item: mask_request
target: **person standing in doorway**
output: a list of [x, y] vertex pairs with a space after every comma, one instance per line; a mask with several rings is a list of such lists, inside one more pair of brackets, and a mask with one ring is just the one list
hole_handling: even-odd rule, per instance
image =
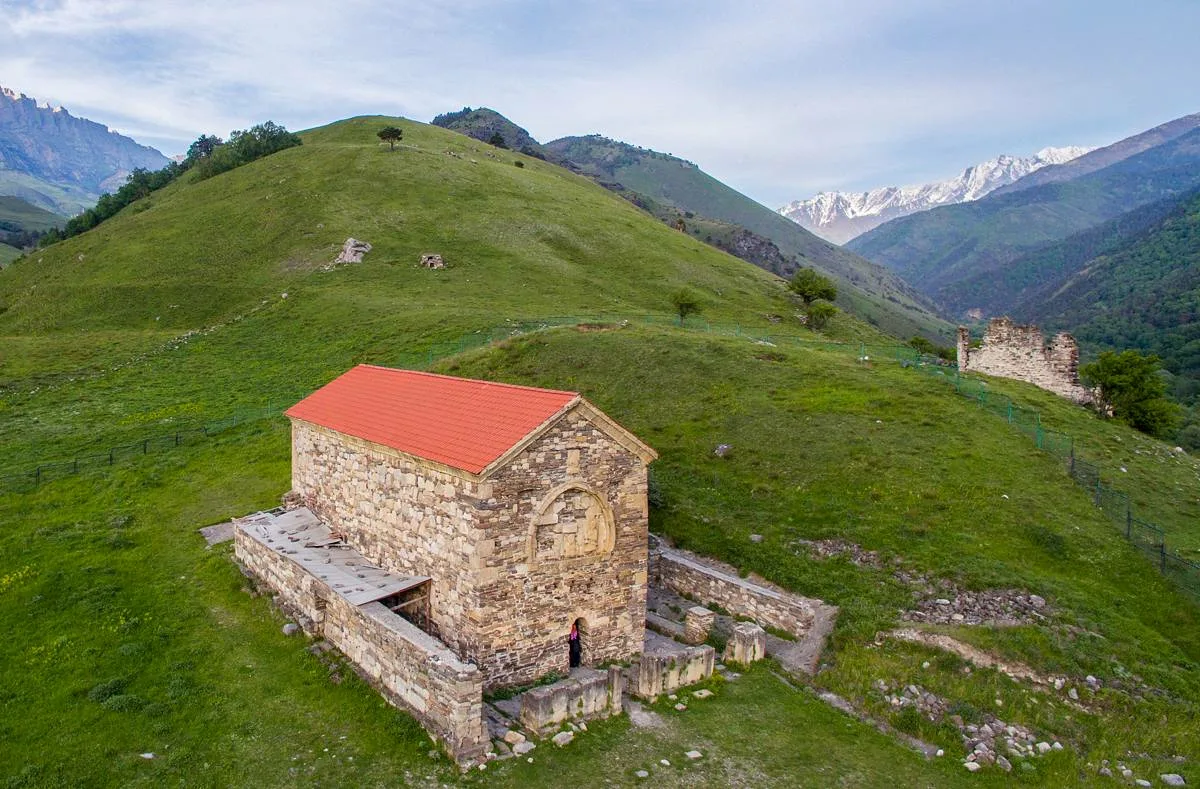
[[571, 668], [579, 667], [581, 659], [581, 643], [579, 629], [577, 620], [571, 627], [568, 639], [569, 643], [569, 664]]

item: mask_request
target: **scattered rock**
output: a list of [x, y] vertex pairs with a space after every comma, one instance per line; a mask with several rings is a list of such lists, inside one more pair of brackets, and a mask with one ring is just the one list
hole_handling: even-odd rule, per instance
[[1067, 694], [1070, 699], [1074, 700], [1078, 700], [1079, 698], [1077, 690], [1073, 687], [1069, 689]]
[[1006, 772], [1011, 772], [1012, 768], [1011, 762], [1002, 755], [997, 755], [995, 764]]
[[1101, 767], [1098, 771], [1098, 775], [1105, 777], [1114, 777], [1111, 769], [1107, 767]]
[[513, 752], [519, 756], [524, 755], [535, 749], [536, 745], [527, 740], [513, 745]]
[[1164, 785], [1176, 787], [1186, 786], [1186, 780], [1180, 774], [1160, 774], [1160, 780]]
[[368, 242], [355, 239], [352, 237], [346, 240], [340, 253], [334, 262], [334, 265], [360, 263], [364, 255], [372, 249], [372, 245]]
[[293, 623], [286, 623], [282, 628], [282, 633], [286, 636], [290, 636], [300, 632], [300, 628], [297, 624]]
[[669, 761], [666, 759], [661, 759], [659, 763], [663, 766], [667, 767], [671, 766]]
[[753, 543], [761, 543], [764, 539], [763, 535], [759, 534], [749, 534], [749, 540]]
[[1040, 754], [1045, 754], [1051, 750], [1050, 744], [1044, 741], [1036, 743], [1036, 748]]
[[702, 758], [702, 752], [695, 750], [690, 750], [685, 753], [685, 756], [690, 760], [697, 760]]
[[714, 453], [717, 457], [725, 458], [732, 452], [732, 445], [721, 443], [715, 448]]
[[635, 776], [640, 779], [644, 779], [649, 777], [649, 772], [645, 770], [639, 770], [635, 772]]
[[703, 687], [702, 689], [692, 692], [693, 696], [698, 699], [703, 699], [708, 698], [714, 695], [712, 691]]
[[970, 772], [974, 773], [981, 769], [982, 765], [977, 762], [971, 761], [963, 762], [963, 766]]
[[554, 735], [551, 739], [554, 744], [559, 747], [563, 747], [573, 741], [575, 733], [571, 731], [563, 731]]
[[[140, 754], [140, 758], [147, 760], [151, 760], [155, 758], [155, 754], [152, 752], [145, 752]], [[1181, 785], [1183, 784], [1178, 784]]]
[[516, 745], [525, 742], [527, 738], [521, 732], [510, 729], [503, 734], [503, 741], [511, 745]]
[[1136, 786], [1143, 787], [1148, 787], [1152, 786], [1151, 781], [1144, 779], [1136, 779], [1134, 782]]
[[674, 705], [674, 709], [678, 711], [685, 711], [688, 707], [682, 703], [678, 703]]

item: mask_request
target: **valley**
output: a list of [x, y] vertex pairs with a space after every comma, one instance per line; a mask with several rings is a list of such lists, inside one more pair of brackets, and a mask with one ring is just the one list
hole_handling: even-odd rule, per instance
[[[0, 271], [0, 475], [300, 398], [359, 362], [578, 391], [657, 450], [652, 532], [842, 609], [819, 673], [809, 680], [784, 675], [773, 663], [709, 685], [715, 696], [679, 712], [666, 700], [651, 709], [661, 725], [642, 729], [627, 716], [593, 725], [562, 750], [544, 740], [529, 755], [460, 774], [410, 717], [392, 708], [334, 657], [281, 630], [285, 620], [266, 597], [252, 597], [226, 546], [207, 549], [196, 529], [277, 504], [290, 483], [289, 426], [280, 416], [252, 420], [202, 439], [0, 497], [0, 615], [19, 625], [0, 646], [0, 771], [13, 787], [200, 782], [213, 785], [640, 785], [639, 769], [661, 786], [748, 785], [1112, 786], [1119, 762], [1140, 779], [1193, 771], [1200, 754], [1200, 607], [1132, 547], [1055, 457], [943, 381], [912, 369], [894, 337], [844, 311], [816, 333], [776, 276], [670, 227], [606, 188], [546, 161], [402, 118], [364, 116], [303, 132], [303, 144], [199, 182], [187, 174], [86, 233], [32, 253]], [[1200, 547], [1200, 468], [1194, 458], [1023, 383], [991, 378], [981, 386], [1039, 414], [1044, 427], [1070, 435], [1191, 558]], [[968, 773], [963, 731], [992, 716], [1063, 747]], [[1014, 623], [915, 622], [913, 612], [995, 596], [1039, 596], [1046, 612]], [[913, 627], [1065, 683], [1040, 684], [889, 633]], [[832, 692], [866, 717], [944, 750], [931, 759], [820, 700]], [[700, 296], [701, 312], [680, 321], [669, 295], [685, 285]], [[373, 245], [360, 264], [331, 265], [348, 236]], [[940, 714], [890, 700], [911, 686], [939, 699]], [[375, 137], [386, 124], [404, 129], [394, 152]], [[421, 267], [428, 253], [442, 254], [446, 269]]]

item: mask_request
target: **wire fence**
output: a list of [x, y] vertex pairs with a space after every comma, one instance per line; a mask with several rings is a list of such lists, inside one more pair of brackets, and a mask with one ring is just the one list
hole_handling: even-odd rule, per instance
[[[1200, 564], [1168, 551], [1163, 528], [1135, 516], [1128, 495], [1104, 484], [1100, 467], [1077, 456], [1073, 436], [1044, 428], [1039, 411], [1018, 405], [1006, 396], [989, 391], [981, 380], [961, 376], [955, 364], [922, 354], [909, 346], [824, 341], [784, 331], [778, 325], [756, 326], [715, 323], [694, 319], [687, 321], [662, 314], [628, 317], [600, 316], [559, 316], [523, 321], [508, 321], [504, 325], [463, 335], [459, 340], [432, 344], [422, 349], [402, 353], [393, 361], [398, 368], [427, 369], [438, 360], [533, 332], [567, 326], [659, 325], [724, 336], [741, 337], [767, 347], [780, 345], [852, 354], [864, 365], [889, 360], [952, 384], [957, 393], [1000, 417], [1033, 440], [1038, 448], [1063, 460], [1073, 480], [1091, 494], [1094, 504], [1121, 530], [1127, 539], [1155, 563], [1159, 570], [1193, 595], [1200, 597]], [[194, 443], [239, 425], [279, 415], [294, 400], [258, 408], [236, 410], [231, 417], [200, 425], [173, 429], [98, 452], [58, 461], [40, 463], [26, 472], [0, 476], [0, 492], [28, 492], [54, 480], [92, 470], [103, 469], [134, 458]]]
[[956, 366], [934, 361], [927, 357], [918, 357], [910, 366], [929, 375], [941, 378], [954, 387], [957, 393], [977, 402], [979, 406], [1003, 418], [1034, 440], [1038, 448], [1054, 455], [1064, 462], [1071, 478], [1090, 495], [1095, 506], [1119, 529], [1126, 539], [1156, 565], [1160, 572], [1178, 584], [1184, 590], [1200, 600], [1200, 564], [1169, 551], [1163, 527], [1135, 516], [1129, 494], [1105, 484], [1101, 467], [1078, 456], [1074, 439], [1071, 435], [1043, 428], [1039, 411], [1015, 405], [1007, 396], [989, 391], [981, 380], [960, 376]]
[[34, 491], [44, 484], [70, 476], [106, 469], [147, 455], [160, 453], [183, 446], [195, 444], [240, 425], [280, 415], [287, 406], [283, 402], [262, 407], [238, 409], [226, 418], [198, 425], [179, 425], [169, 430], [139, 437], [129, 442], [62, 460], [43, 462], [26, 471], [0, 475], [0, 492], [23, 493]]

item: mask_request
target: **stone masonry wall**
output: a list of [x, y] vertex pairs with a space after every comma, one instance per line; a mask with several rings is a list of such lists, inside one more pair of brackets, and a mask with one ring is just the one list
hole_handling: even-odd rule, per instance
[[[306, 628], [310, 635], [322, 636], [336, 647], [392, 704], [408, 711], [461, 763], [476, 760], [486, 752], [488, 744], [483, 716], [483, 677], [475, 666], [463, 662], [445, 645], [376, 602], [359, 607], [352, 604], [306, 570], [235, 527], [235, 554], [245, 567], [279, 595], [282, 607], [308, 621]], [[325, 601], [319, 609], [316, 600]]]
[[1079, 403], [1089, 403], [1092, 399], [1091, 393], [1081, 385], [1078, 376], [1078, 346], [1071, 334], [1059, 333], [1046, 347], [1041, 331], [1034, 325], [1018, 325], [1005, 316], [990, 321], [981, 346], [975, 350], [970, 348], [969, 330], [963, 326], [958, 328], [958, 365], [960, 370], [978, 372], [1025, 381]]
[[627, 660], [641, 651], [647, 581], [646, 467], [641, 458], [600, 429], [584, 407], [569, 412], [486, 480], [297, 420], [293, 421], [293, 487], [303, 502], [369, 560], [398, 574], [431, 576], [431, 630], [462, 658], [480, 665], [488, 689], [528, 683], [554, 671], [567, 674], [569, 657], [567, 639], [572, 622], [583, 619], [583, 665]]
[[[643, 459], [614, 441], [579, 410], [572, 411], [494, 475], [492, 496], [478, 516], [485, 532], [476, 554], [478, 562], [479, 620], [473, 625], [481, 640], [476, 650], [488, 688], [528, 683], [554, 670], [565, 675], [569, 669], [568, 634], [575, 619], [584, 620], [582, 664], [593, 667], [609, 661], [626, 661], [641, 652], [644, 633], [648, 576], [647, 472]], [[582, 492], [599, 500], [587, 512], [577, 511], [553, 528], [567, 532], [595, 527], [602, 531], [591, 553], [577, 554], [565, 549], [574, 543], [564, 542], [562, 556], [547, 555], [538, 538], [550, 514], [566, 501], [565, 517]], [[593, 516], [605, 523], [587, 525]]]
[[235, 556], [242, 565], [277, 594], [281, 607], [296, 617], [309, 635], [319, 636], [323, 633], [324, 611], [317, 600], [327, 600], [331, 592], [326, 584], [306, 571], [302, 566], [285, 558], [244, 531], [235, 522], [234, 535]]
[[799, 638], [807, 634], [813, 622], [817, 607], [825, 605], [819, 601], [798, 596], [762, 581], [740, 578], [732, 568], [718, 566], [716, 562], [700, 560], [691, 554], [675, 549], [661, 547], [656, 550], [657, 583], [678, 594], [700, 601], [705, 604], [720, 606], [732, 615], [748, 617], [759, 623], [784, 630]]
[[460, 661], [449, 648], [377, 602], [357, 607], [338, 595], [329, 601], [325, 623], [325, 635], [391, 703], [411, 711], [424, 727], [438, 738], [455, 760], [461, 762], [479, 759], [490, 746], [483, 717], [483, 678], [476, 666]]
[[365, 557], [385, 569], [403, 575], [431, 576], [430, 630], [462, 656], [473, 656], [468, 646], [466, 612], [476, 605], [475, 575], [468, 571], [479, 535], [474, 515], [482, 485], [465, 474], [430, 462], [424, 462], [370, 443], [297, 420], [293, 422], [292, 485], [304, 504]]

